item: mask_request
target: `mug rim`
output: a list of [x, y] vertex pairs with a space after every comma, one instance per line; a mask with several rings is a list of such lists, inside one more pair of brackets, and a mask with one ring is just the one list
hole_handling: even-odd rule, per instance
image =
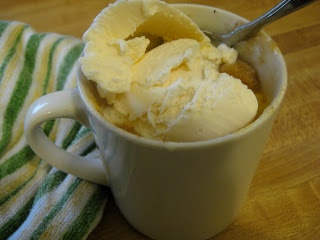
[[[76, 74], [78, 91], [87, 111], [96, 118], [99, 122], [101, 124], [110, 131], [132, 142], [133, 141], [137, 144], [149, 146], [150, 147], [167, 149], [171, 150], [182, 149], [189, 149], [211, 147], [209, 146], [222, 144], [229, 141], [233, 141], [244, 137], [253, 131], [258, 130], [259, 127], [271, 119], [280, 107], [286, 92], [287, 86], [287, 67], [283, 56], [279, 48], [270, 36], [263, 31], [258, 34], [273, 43], [273, 48], [275, 48], [277, 53], [278, 59], [281, 65], [280, 68], [282, 70], [281, 74], [279, 91], [257, 119], [236, 131], [223, 136], [211, 139], [191, 142], [178, 142], [164, 141], [147, 138], [131, 133], [119, 127], [108, 121], [98, 112], [85, 92], [82, 88], [84, 88], [82, 81], [88, 81], [82, 71], [80, 62], [78, 60], [78, 64]], [[236, 14], [216, 7], [189, 3], [191, 4], [186, 3], [182, 4], [169, 4], [173, 6], [190, 7], [209, 9], [218, 11], [224, 14], [240, 20], [244, 22], [248, 22], [248, 20]]]

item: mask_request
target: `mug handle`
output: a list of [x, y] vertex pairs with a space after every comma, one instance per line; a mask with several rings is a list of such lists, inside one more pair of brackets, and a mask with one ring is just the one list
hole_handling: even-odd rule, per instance
[[49, 120], [57, 118], [68, 118], [76, 120], [85, 126], [89, 126], [89, 121], [85, 112], [82, 106], [80, 97], [77, 89], [72, 89], [55, 92], [45, 95], [36, 100], [29, 108], [25, 118], [24, 128], [26, 140], [35, 153], [55, 168], [92, 182], [108, 186], [107, 176], [101, 161], [95, 158], [90, 159], [76, 155], [66, 151], [55, 144], [45, 135], [41, 127], [41, 124]]

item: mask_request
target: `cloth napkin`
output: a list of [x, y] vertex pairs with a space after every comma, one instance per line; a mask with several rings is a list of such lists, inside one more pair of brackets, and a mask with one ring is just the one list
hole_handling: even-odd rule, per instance
[[[27, 144], [23, 132], [24, 118], [27, 110], [31, 103], [42, 95], [56, 91], [75, 87], [75, 76], [77, 60], [81, 54], [84, 44], [78, 39], [53, 33], [37, 33], [27, 24], [16, 22], [0, 21], [0, 239], [85, 239], [98, 224], [102, 216], [109, 194], [107, 188], [81, 179], [56, 169], [47, 164], [36, 155]], [[91, 131], [71, 119], [60, 119], [53, 121], [48, 121], [43, 126], [44, 131], [56, 144], [73, 153], [97, 159], [99, 155]]]

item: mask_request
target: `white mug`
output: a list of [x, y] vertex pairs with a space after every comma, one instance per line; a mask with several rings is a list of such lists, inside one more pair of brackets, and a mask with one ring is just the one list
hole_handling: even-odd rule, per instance
[[[123, 215], [137, 230], [154, 239], [172, 239], [187, 240], [206, 239], [222, 231], [235, 219], [248, 190], [276, 115], [285, 94], [287, 82], [286, 66], [282, 55], [272, 39], [263, 32], [251, 40], [238, 45], [237, 49], [240, 56], [254, 66], [258, 73], [264, 92], [270, 100], [270, 104], [257, 120], [236, 132], [216, 139], [197, 142], [162, 142], [143, 138], [125, 131], [106, 121], [95, 108], [87, 82], [79, 66], [77, 74], [77, 89], [66, 90], [49, 94], [40, 98], [33, 103], [27, 114], [25, 122], [25, 134], [30, 147], [44, 160], [58, 169], [93, 182], [110, 186], [117, 204]], [[89, 159], [71, 154], [58, 147], [47, 138], [39, 126], [44, 122], [50, 119], [65, 117], [75, 119], [92, 130], [101, 155], [101, 161]], [[175, 4], [174, 6], [186, 13], [203, 29], [214, 32], [227, 32], [247, 20], [226, 11], [212, 7], [188, 4]]]

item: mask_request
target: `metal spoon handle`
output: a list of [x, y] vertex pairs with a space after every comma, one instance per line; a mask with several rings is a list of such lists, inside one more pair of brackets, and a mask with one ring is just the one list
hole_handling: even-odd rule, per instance
[[317, 0], [283, 0], [278, 4], [270, 10], [258, 18], [248, 23], [238, 27], [230, 33], [223, 35], [223, 37], [226, 41], [225, 43], [230, 46], [237, 42], [245, 39], [246, 38], [251, 36], [259, 31], [263, 27], [280, 18], [298, 10], [311, 3]]

